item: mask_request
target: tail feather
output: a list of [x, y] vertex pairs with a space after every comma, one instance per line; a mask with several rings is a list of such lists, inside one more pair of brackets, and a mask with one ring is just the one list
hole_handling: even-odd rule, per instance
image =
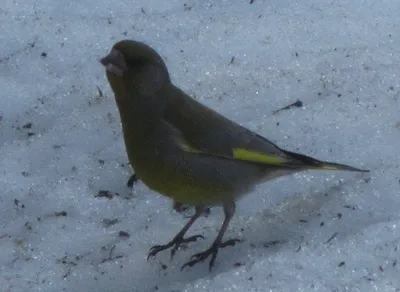
[[365, 170], [346, 165], [337, 163], [327, 162], [322, 161], [312, 158], [308, 156], [288, 151], [284, 150], [282, 150], [284, 153], [295, 160], [299, 161], [299, 163], [294, 162], [292, 163], [288, 163], [287, 165], [295, 168], [299, 167], [300, 168], [310, 169], [331, 170], [349, 171], [362, 172], [369, 172], [369, 170]]

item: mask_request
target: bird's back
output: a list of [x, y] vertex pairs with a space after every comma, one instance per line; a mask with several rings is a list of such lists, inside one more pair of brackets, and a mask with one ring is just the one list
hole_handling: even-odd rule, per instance
[[186, 140], [193, 144], [198, 149], [220, 155], [233, 156], [232, 149], [237, 148], [249, 149], [250, 150], [287, 159], [292, 159], [285, 152], [276, 145], [263, 137], [243, 127], [197, 101], [189, 96], [178, 88], [171, 84], [168, 90], [168, 102], [165, 114], [165, 119], [179, 129], [182, 133]]

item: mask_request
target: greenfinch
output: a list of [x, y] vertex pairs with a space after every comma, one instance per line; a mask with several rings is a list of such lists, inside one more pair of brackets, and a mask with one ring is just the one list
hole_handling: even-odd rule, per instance
[[176, 236], [167, 244], [153, 246], [150, 250], [148, 258], [154, 256], [161, 251], [171, 248], [172, 257], [182, 244], [196, 241], [201, 235], [185, 237], [187, 231], [207, 207], [217, 205], [223, 206], [225, 218], [215, 239], [207, 250], [195, 254], [182, 267], [192, 266], [209, 258], [209, 266], [210, 272], [220, 248], [234, 245], [240, 240], [236, 239], [222, 240], [235, 211], [235, 202], [244, 195], [252, 191], [255, 186], [263, 182], [282, 176], [310, 169], [319, 170], [338, 170], [364, 172], [369, 171], [341, 164], [321, 161], [307, 156], [282, 149], [265, 138], [235, 123], [195, 100], [171, 83], [169, 73], [165, 63], [159, 54], [146, 44], [131, 40], [123, 40], [116, 43], [111, 50], [100, 62], [104, 65], [109, 83], [114, 93], [120, 116], [127, 155], [136, 175], [151, 189], [174, 200], [177, 204], [186, 204], [195, 206], [195, 213]]

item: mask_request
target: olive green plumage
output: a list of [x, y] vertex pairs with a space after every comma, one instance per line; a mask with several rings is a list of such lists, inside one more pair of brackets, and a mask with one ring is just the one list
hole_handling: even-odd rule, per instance
[[121, 119], [127, 153], [131, 164], [139, 178], [150, 188], [180, 203], [196, 206], [196, 213], [186, 225], [170, 243], [153, 247], [148, 256], [153, 256], [160, 251], [172, 247], [171, 256], [175, 253], [180, 244], [196, 240], [200, 236], [183, 237], [188, 229], [199, 216], [207, 205], [223, 205], [225, 213], [225, 220], [217, 237], [209, 249], [195, 255], [184, 266], [191, 266], [211, 256], [210, 270], [214, 262], [219, 248], [235, 244], [238, 240], [229, 240], [223, 243], [222, 237], [235, 211], [235, 201], [252, 190], [258, 183], [281, 176], [309, 169], [365, 171], [345, 165], [320, 161], [307, 156], [283, 150], [268, 140], [228, 119], [193, 99], [171, 83], [166, 65], [158, 53], [145, 44], [130, 40], [126, 40], [116, 43], [110, 53], [100, 61], [106, 68], [108, 80], [114, 92]]

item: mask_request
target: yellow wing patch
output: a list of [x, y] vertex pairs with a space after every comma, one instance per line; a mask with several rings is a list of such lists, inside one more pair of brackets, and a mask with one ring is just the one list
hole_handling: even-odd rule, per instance
[[266, 155], [262, 153], [241, 148], [233, 148], [232, 151], [233, 156], [231, 157], [216, 155], [211, 153], [207, 153], [199, 150], [185, 143], [181, 143], [181, 148], [185, 151], [193, 153], [200, 153], [222, 158], [239, 160], [264, 164], [268, 165], [272, 165], [281, 166], [288, 161], [279, 157], [270, 155]]
[[283, 164], [287, 161], [279, 157], [270, 155], [266, 155], [262, 153], [241, 148], [234, 148], [233, 151], [233, 156], [235, 159], [248, 161], [266, 164], [271, 165], [276, 165], [278, 166]]

